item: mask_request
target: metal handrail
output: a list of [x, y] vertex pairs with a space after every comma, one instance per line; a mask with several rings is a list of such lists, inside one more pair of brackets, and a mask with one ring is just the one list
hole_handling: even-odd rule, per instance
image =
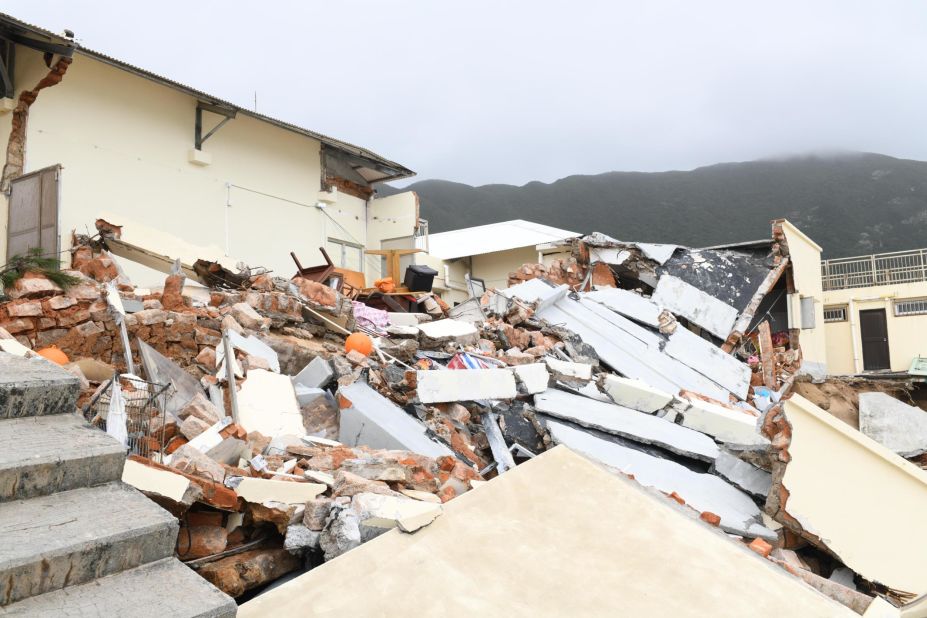
[[821, 262], [822, 285], [825, 291], [903, 283], [927, 281], [927, 249], [912, 250], [886, 253], [863, 256], [825, 260]]

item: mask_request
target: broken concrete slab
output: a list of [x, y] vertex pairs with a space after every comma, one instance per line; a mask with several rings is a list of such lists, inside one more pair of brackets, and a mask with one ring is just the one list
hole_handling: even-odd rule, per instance
[[565, 297], [545, 309], [538, 311], [538, 316], [553, 324], [561, 324], [581, 337], [583, 342], [592, 346], [601, 361], [624, 376], [640, 379], [658, 389], [674, 393], [684, 388], [695, 391], [716, 399], [728, 399], [731, 393], [692, 368], [665, 354], [661, 349], [666, 339], [647, 328], [643, 327], [595, 302], [587, 299], [576, 300]]
[[678, 327], [670, 336], [662, 351], [697, 371], [741, 399], [746, 399], [750, 387], [751, 371], [748, 365], [740, 361], [730, 354], [725, 353], [722, 349], [685, 328]]
[[550, 378], [550, 375], [544, 363], [530, 363], [532, 364], [519, 365], [512, 368], [520, 383], [525, 387], [527, 394], [536, 394], [547, 390]]
[[175, 363], [158, 352], [152, 347], [140, 339], [136, 339], [140, 357], [148, 380], [160, 384], [171, 384], [173, 391], [169, 397], [166, 405], [167, 411], [175, 415], [189, 403], [197, 393], [202, 393], [203, 389], [198, 380]]
[[[406, 450], [433, 457], [454, 455], [450, 448], [430, 438], [425, 427], [422, 423], [406, 414], [403, 410], [362, 382], [356, 382], [349, 386], [340, 388], [338, 394], [342, 404], [341, 414], [339, 441], [350, 446], [367, 446], [373, 448]], [[472, 371], [446, 371], [440, 373], [472, 373]], [[514, 389], [514, 379], [511, 372], [506, 372], [511, 379]]]
[[122, 481], [149, 495], [161, 496], [175, 503], [190, 506], [199, 492], [198, 488], [185, 477], [165, 470], [147, 466], [132, 460], [127, 460], [123, 469]]
[[518, 394], [514, 375], [511, 370], [495, 368], [493, 369], [439, 370], [417, 371], [417, 393], [421, 403], [434, 403], [496, 399], [512, 399]]
[[552, 389], [534, 397], [535, 408], [544, 414], [645, 444], [655, 445], [674, 453], [702, 461], [713, 462], [720, 450], [712, 439], [705, 435], [651, 415], [617, 405], [595, 401], [587, 398]]
[[[226, 331], [229, 339], [229, 343], [236, 349], [240, 350], [251, 356], [254, 356], [265, 360], [270, 370], [276, 373], [280, 373], [280, 366], [278, 354], [267, 344], [256, 337], [252, 335], [246, 337], [231, 329]], [[224, 362], [224, 346], [221, 345], [216, 348], [216, 365], [219, 369], [217, 374], [222, 375], [225, 373], [223, 362]]]
[[454, 343], [460, 345], [476, 345], [479, 339], [479, 332], [473, 324], [467, 322], [450, 319], [445, 319], [418, 324], [423, 340], [431, 345], [439, 345], [449, 343]]
[[[818, 593], [772, 563], [763, 560], [706, 525], [634, 484], [561, 447], [551, 450], [444, 506], [445, 514], [412, 537], [393, 531], [240, 606], [239, 618], [305, 614], [415, 616], [436, 613], [446, 616], [498, 615], [500, 608], [518, 608], [508, 613], [542, 618], [568, 616], [700, 616], [774, 618], [848, 618], [857, 615]], [[468, 586], [459, 586], [460, 566], [476, 561], [487, 567], [468, 571]], [[395, 594], [408, 585], [408, 573], [416, 573], [416, 594]], [[343, 594], [343, 582], [352, 581], [365, 594]], [[673, 594], [657, 594], [669, 582], [673, 583]], [[511, 591], [520, 591], [515, 602]]]
[[770, 473], [748, 463], [725, 451], [721, 450], [710, 471], [722, 477], [738, 488], [757, 498], [765, 500], [769, 493], [773, 481]]
[[544, 358], [544, 360], [553, 375], [562, 379], [562, 378], [583, 380], [587, 381], [592, 378], [592, 366], [585, 363], [578, 363], [560, 360], [549, 356]]
[[864, 434], [903, 457], [910, 458], [927, 452], [927, 412], [917, 407], [909, 405], [883, 392], [859, 392], [859, 429]]
[[265, 370], [257, 369], [248, 372], [248, 376], [237, 395], [239, 414], [239, 423], [248, 433], [256, 431], [268, 437], [284, 434], [303, 435], [305, 431], [302, 422], [302, 417], [290, 377]]
[[738, 316], [737, 309], [674, 276], [664, 274], [660, 278], [652, 298], [654, 302], [698, 325], [723, 340], [729, 335]]
[[681, 418], [681, 425], [711, 436], [720, 441], [734, 444], [760, 446], [768, 445], [769, 441], [760, 432], [758, 426], [759, 418], [748, 413], [704, 400], [690, 394], [687, 398], [675, 397], [672, 406]]
[[593, 300], [626, 317], [656, 329], [659, 325], [659, 316], [663, 309], [659, 305], [637, 293], [619, 288], [604, 288], [591, 292], [585, 293], [584, 297]]
[[512, 455], [508, 448], [499, 425], [498, 416], [493, 412], [485, 412], [482, 417], [482, 424], [494, 459], [496, 463], [496, 469], [499, 474], [503, 473], [515, 467], [515, 463]]
[[721, 528], [732, 533], [771, 540], [777, 540], [776, 534], [761, 524], [762, 519], [760, 510], [749, 496], [714, 475], [695, 472], [670, 460], [662, 459], [602, 439], [583, 431], [559, 422], [551, 420], [546, 424], [554, 443], [567, 446], [627, 475], [633, 475], [635, 481], [644, 486], [654, 488], [666, 494], [675, 493], [697, 512], [712, 512], [721, 518]]
[[388, 315], [389, 323], [392, 325], [419, 326], [417, 325], [424, 322], [429, 322], [433, 320], [432, 316], [425, 313], [411, 313], [389, 312]]
[[277, 502], [285, 504], [303, 504], [323, 493], [327, 490], [327, 486], [319, 483], [296, 482], [247, 477], [243, 477], [235, 490], [238, 496], [248, 502], [259, 504], [267, 502]]
[[605, 392], [616, 404], [643, 412], [652, 413], [663, 408], [673, 400], [673, 395], [652, 387], [641, 380], [621, 377], [613, 374], [606, 374], [602, 382], [602, 388]]
[[300, 371], [297, 375], [291, 378], [295, 388], [301, 386], [307, 388], [317, 389], [325, 387], [334, 377], [334, 372], [329, 362], [321, 356], [317, 356]]
[[[817, 537], [851, 569], [866, 579], [918, 595], [927, 594], [927, 573], [920, 566], [920, 556], [927, 552], [927, 525], [922, 514], [927, 510], [927, 472], [900, 457], [889, 449], [826, 412], [799, 395], [792, 395], [784, 404], [784, 417], [790, 425], [791, 434], [787, 449], [790, 460], [775, 478], [770, 497], [779, 497], [781, 487], [787, 492], [779, 507], [785, 512], [772, 512], [775, 518], [790, 527], [801, 526], [807, 533]], [[861, 530], [877, 530], [878, 534], [860, 534]]]
[[351, 506], [358, 513], [361, 524], [386, 529], [397, 527], [404, 532], [413, 532], [433, 522], [443, 512], [440, 504], [416, 500], [410, 498], [389, 496], [371, 493], [360, 493], [353, 496]]

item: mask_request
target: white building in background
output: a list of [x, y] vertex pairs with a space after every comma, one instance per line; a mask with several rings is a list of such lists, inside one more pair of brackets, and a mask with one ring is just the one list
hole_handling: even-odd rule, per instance
[[419, 247], [426, 250], [428, 254], [416, 254], [415, 263], [428, 265], [438, 271], [434, 284], [435, 290], [441, 292], [443, 298], [450, 303], [460, 302], [469, 297], [466, 276], [483, 281], [486, 288], [507, 288], [508, 274], [526, 263], [543, 263], [548, 253], [560, 255], [564, 252], [560, 247], [553, 249], [539, 249], [540, 245], [557, 242], [582, 236], [578, 233], [520, 219], [431, 234], [416, 239]]
[[[418, 200], [411, 191], [380, 199], [374, 194], [377, 183], [413, 176], [412, 170], [366, 149], [255, 112], [77, 44], [71, 39], [0, 13], [0, 141], [4, 147], [4, 194], [0, 201], [0, 263], [35, 246], [47, 254], [69, 249], [72, 232], [95, 234], [94, 221], [100, 217], [123, 227], [123, 239], [166, 255], [165, 237], [173, 247], [187, 247], [198, 257], [233, 265], [239, 260], [289, 278], [297, 270], [288, 253], [295, 251], [305, 267], [322, 263], [318, 247], [326, 247], [337, 266], [363, 272], [368, 284], [381, 275], [381, 258], [364, 254], [364, 249], [411, 247], [419, 226]], [[158, 285], [163, 275], [136, 264], [124, 263], [129, 276], [138, 286]], [[45, 82], [32, 106], [22, 105], [21, 94], [29, 94]], [[24, 123], [25, 131], [12, 131]]]

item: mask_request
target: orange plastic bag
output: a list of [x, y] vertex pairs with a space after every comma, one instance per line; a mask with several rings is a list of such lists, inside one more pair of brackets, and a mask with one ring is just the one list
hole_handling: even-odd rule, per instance
[[374, 282], [374, 286], [382, 292], [385, 293], [391, 293], [395, 291], [396, 287], [392, 277], [388, 277], [379, 279]]

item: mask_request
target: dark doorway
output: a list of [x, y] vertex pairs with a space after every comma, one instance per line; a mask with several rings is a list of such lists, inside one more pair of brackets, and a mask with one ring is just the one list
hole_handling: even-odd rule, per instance
[[886, 316], [884, 308], [875, 310], [863, 310], [859, 311], [860, 319], [860, 331], [861, 335], [864, 370], [868, 371], [890, 369], [890, 360]]

